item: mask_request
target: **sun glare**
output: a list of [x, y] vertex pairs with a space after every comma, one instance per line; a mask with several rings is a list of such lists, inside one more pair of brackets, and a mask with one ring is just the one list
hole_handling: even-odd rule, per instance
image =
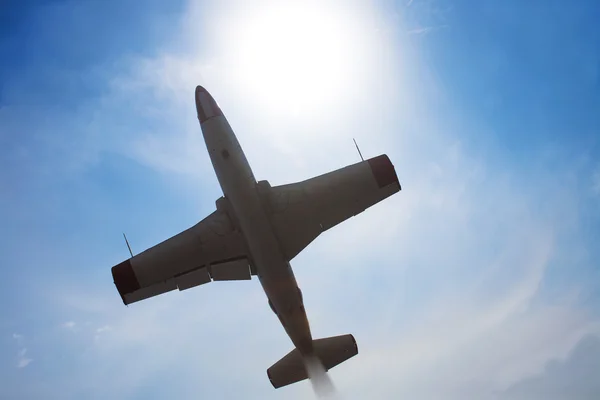
[[300, 3], [288, 4], [281, 2], [240, 18], [230, 37], [228, 61], [234, 64], [235, 75], [239, 85], [249, 91], [254, 98], [270, 107], [277, 107], [290, 112], [312, 112], [329, 106], [345, 96], [347, 88], [353, 84], [352, 80], [358, 64], [364, 61], [356, 45], [355, 33], [351, 22], [329, 8], [319, 4]]

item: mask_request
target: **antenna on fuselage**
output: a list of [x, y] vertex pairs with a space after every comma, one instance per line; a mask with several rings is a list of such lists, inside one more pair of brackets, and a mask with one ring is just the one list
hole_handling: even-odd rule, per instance
[[133, 254], [129, 243], [126, 237], [125, 233], [123, 233], [124, 238], [129, 251], [130, 252], [131, 258], [133, 258]]
[[364, 161], [364, 159], [360, 150], [355, 139], [353, 138], [354, 143], [358, 152], [360, 156], [362, 161]]

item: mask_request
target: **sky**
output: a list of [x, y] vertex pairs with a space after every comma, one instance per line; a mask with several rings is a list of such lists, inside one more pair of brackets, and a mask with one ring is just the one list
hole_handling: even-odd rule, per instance
[[257, 177], [277, 185], [301, 180], [360, 161], [351, 138], [356, 139], [365, 158], [388, 153], [404, 190], [322, 235], [292, 262], [315, 338], [352, 333], [358, 342], [359, 355], [330, 371], [340, 399], [380, 398], [518, 400], [596, 399], [600, 397], [600, 213], [600, 26], [600, 5], [593, 1], [339, 0], [294, 2], [261, 0], [177, 1], [5, 1], [0, 2], [0, 266], [0, 399], [197, 399], [314, 399], [308, 381], [274, 391], [265, 370], [293, 348], [257, 282], [217, 282], [184, 292], [172, 292], [125, 307], [114, 286], [109, 269], [129, 256], [121, 234], [125, 231], [135, 254], [191, 226], [215, 210], [215, 200], [221, 196], [195, 114], [193, 91], [199, 83], [211, 91], [236, 133]]

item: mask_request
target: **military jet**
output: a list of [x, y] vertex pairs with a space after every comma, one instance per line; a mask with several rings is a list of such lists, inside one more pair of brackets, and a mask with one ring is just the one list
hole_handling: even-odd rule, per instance
[[303, 301], [303, 297], [289, 262], [322, 233], [402, 190], [394, 167], [386, 153], [300, 182], [271, 187], [267, 180], [257, 181], [235, 134], [216, 101], [204, 87], [197, 86], [195, 92], [197, 115], [210, 158], [223, 193], [216, 201], [216, 211], [188, 229], [112, 267], [113, 280], [124, 304], [127, 305], [177, 289], [181, 291], [214, 281], [250, 280], [257, 275], [267, 297], [269, 306], [279, 319], [295, 348], [268, 369], [267, 374], [272, 386], [278, 388], [310, 378], [306, 360], [317, 358], [326, 371], [358, 354], [357, 342], [351, 334], [313, 340]]

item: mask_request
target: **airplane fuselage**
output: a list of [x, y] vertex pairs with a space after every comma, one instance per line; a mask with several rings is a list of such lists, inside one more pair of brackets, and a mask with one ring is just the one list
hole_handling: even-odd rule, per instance
[[198, 86], [195, 94], [198, 114], [204, 138], [218, 181], [234, 215], [233, 220], [245, 238], [253, 265], [272, 308], [279, 318], [291, 340], [301, 353], [309, 355], [312, 351], [312, 337], [301, 294], [291, 267], [284, 255], [279, 242], [265, 211], [257, 189], [257, 182], [244, 153], [230, 125], [208, 92]]

